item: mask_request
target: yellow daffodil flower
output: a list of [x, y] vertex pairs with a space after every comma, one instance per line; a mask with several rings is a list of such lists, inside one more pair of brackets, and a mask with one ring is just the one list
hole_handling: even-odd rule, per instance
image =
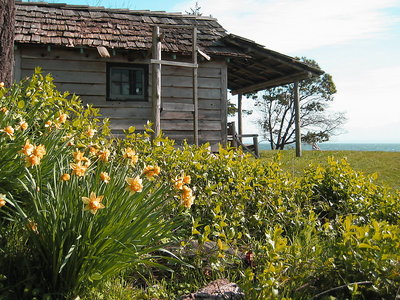
[[91, 192], [90, 196], [88, 197], [82, 197], [82, 200], [85, 205], [84, 210], [89, 210], [92, 214], [96, 214], [97, 212], [97, 210], [105, 208], [105, 206], [100, 202], [103, 200], [104, 196], [98, 196], [98, 198], [94, 192]]
[[161, 171], [160, 167], [156, 166], [152, 166], [150, 165], [145, 167], [142, 173], [149, 179], [153, 179], [154, 176], [158, 176], [159, 175]]
[[80, 161], [79, 163], [71, 163], [70, 166], [71, 167], [73, 171], [72, 170], [72, 175], [80, 176], [84, 176], [86, 171], [87, 171], [88, 166], [87, 165], [83, 165]]
[[0, 129], [0, 132], [4, 132], [6, 134], [10, 137], [13, 137], [14, 135], [14, 128], [11, 126], [7, 126], [3, 129]]
[[70, 179], [70, 174], [66, 173], [65, 173], [61, 176], [61, 180], [64, 181], [69, 181]]
[[5, 195], [4, 194], [0, 194], [0, 208], [6, 205]]
[[110, 179], [111, 179], [107, 172], [101, 172], [100, 175], [101, 180], [106, 183], [109, 183]]
[[137, 192], [141, 192], [143, 188], [142, 181], [142, 179], [137, 176], [134, 178], [126, 178], [126, 181], [128, 185], [126, 188], [126, 190], [132, 194], [136, 193]]

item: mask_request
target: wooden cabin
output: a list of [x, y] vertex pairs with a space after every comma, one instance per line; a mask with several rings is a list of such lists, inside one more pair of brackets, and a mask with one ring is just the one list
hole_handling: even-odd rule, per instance
[[36, 66], [40, 66], [44, 73], [51, 73], [59, 89], [80, 95], [83, 101], [101, 109], [102, 116], [110, 118], [113, 132], [117, 134], [133, 125], [140, 130], [148, 120], [154, 122], [157, 133], [161, 128], [163, 133], [179, 142], [185, 139], [192, 143], [210, 143], [214, 150], [219, 143], [227, 144], [227, 101], [228, 89], [233, 94], [244, 94], [322, 74], [321, 70], [297, 61], [293, 58], [265, 48], [254, 42], [232, 34], [228, 34], [215, 18], [154, 11], [138, 11], [38, 2], [16, 2], [15, 51], [14, 77], [17, 81], [31, 74]]

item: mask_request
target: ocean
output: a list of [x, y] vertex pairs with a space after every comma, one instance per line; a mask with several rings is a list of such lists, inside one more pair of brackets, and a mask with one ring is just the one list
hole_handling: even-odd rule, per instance
[[[332, 151], [338, 150], [338, 151], [342, 150], [359, 151], [373, 151], [396, 152], [400, 152], [400, 143], [332, 143], [326, 142], [328, 143], [321, 143], [317, 146], [322, 150], [334, 150]], [[270, 148], [269, 144], [263, 142], [259, 144], [259, 150], [269, 150]], [[308, 144], [303, 144], [302, 147], [303, 150], [312, 150], [312, 146]], [[286, 149], [293, 149], [295, 145], [291, 145]]]

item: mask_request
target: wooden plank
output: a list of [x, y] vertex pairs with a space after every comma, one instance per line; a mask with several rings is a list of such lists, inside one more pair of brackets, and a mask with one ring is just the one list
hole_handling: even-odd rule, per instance
[[198, 66], [197, 64], [189, 63], [184, 62], [172, 61], [157, 59], [151, 59], [150, 62], [152, 64], [158, 64], [165, 65], [182, 67], [191, 68], [197, 68]]
[[[193, 117], [193, 112], [175, 112], [171, 111], [167, 112], [166, 111], [162, 111], [161, 116], [161, 120], [174, 119], [192, 119]], [[199, 108], [199, 119], [204, 120], [213, 120], [217, 121], [221, 120], [220, 110], [200, 110]]]
[[143, 127], [147, 122], [149, 120], [145, 119], [137, 119], [133, 120], [129, 118], [112, 118], [114, 119], [110, 119], [110, 121], [111, 129], [116, 130], [120, 130], [127, 129], [131, 126], [139, 127], [143, 128]]
[[[185, 139], [189, 139], [193, 140], [193, 136], [192, 131], [180, 131], [168, 130], [164, 130], [163, 133], [168, 136], [172, 138], [181, 140]], [[199, 139], [203, 141], [219, 141], [219, 132], [217, 131], [208, 131], [200, 130], [199, 133]]]
[[67, 91], [71, 93], [74, 93], [78, 95], [85, 96], [85, 95], [98, 96], [105, 98], [106, 92], [106, 85], [104, 84], [97, 84], [75, 83], [72, 84], [68, 83], [57, 83], [56, 81], [56, 88], [62, 91]]
[[[201, 64], [199, 64], [198, 73], [199, 78], [220, 78], [221, 71], [220, 68], [215, 68], [205, 67]], [[165, 66], [163, 69], [162, 73], [163, 75], [186, 76], [191, 78], [192, 74], [191, 75], [191, 70], [187, 68], [174, 67], [170, 66]]]
[[[167, 87], [163, 87], [162, 90], [162, 97], [171, 98], [192, 98], [192, 88], [187, 88]], [[214, 99], [219, 100], [221, 96], [220, 89], [199, 88], [198, 91], [198, 95], [199, 99]]]
[[[193, 85], [192, 80], [192, 76], [181, 76], [163, 75], [162, 80], [162, 87], [185, 87], [192, 88]], [[206, 78], [198, 77], [198, 86], [201, 88], [220, 88], [220, 78]]]
[[[221, 107], [221, 102], [220, 100], [212, 99], [199, 99], [199, 109], [208, 110], [217, 110], [219, 111]], [[166, 103], [192, 103], [192, 99], [188, 98], [163, 98], [163, 102]]]
[[172, 103], [164, 102], [162, 105], [162, 110], [165, 111], [182, 111], [193, 112], [194, 110], [194, 105], [189, 103]]
[[149, 107], [144, 108], [142, 107], [136, 108], [118, 107], [102, 107], [104, 108], [100, 108], [100, 113], [101, 113], [103, 117], [114, 118], [129, 118], [133, 120], [136, 119], [150, 119], [151, 117], [151, 108]]
[[106, 73], [102, 72], [85, 72], [67, 71], [63, 70], [65, 71], [52, 71], [51, 74], [53, 77], [55, 82], [64, 83], [84, 83], [97, 84], [102, 83], [103, 85], [106, 81]]
[[84, 103], [90, 103], [97, 107], [102, 108], [114, 108], [112, 107], [121, 108], [131, 108], [150, 107], [151, 109], [152, 105], [151, 102], [147, 101], [106, 101], [106, 99], [104, 95], [103, 97], [95, 96], [85, 95], [81, 97], [81, 98]]
[[[192, 120], [165, 120], [162, 124], [162, 129], [165, 130], [177, 130], [175, 131], [184, 130], [193, 130], [194, 126]], [[199, 130], [211, 130], [220, 131], [221, 129], [221, 125], [220, 121], [213, 121], [199, 120]]]
[[70, 70], [80, 72], [106, 72], [106, 64], [104, 61], [100, 61], [96, 62], [90, 61], [83, 63], [81, 61], [69, 60], [53, 60], [38, 58], [39, 59], [26, 58], [22, 58], [21, 66], [22, 70], [33, 70], [37, 67], [41, 67], [44, 72], [50, 72], [58, 70], [61, 71], [65, 71]]
[[[106, 79], [106, 74], [101, 72], [86, 72], [66, 71], [52, 71], [50, 73], [53, 78], [55, 83], [92, 83], [90, 84], [97, 83], [105, 83]], [[22, 73], [23, 76], [31, 76], [34, 71], [28, 70], [23, 70]], [[49, 72], [45, 72], [45, 74]]]
[[[64, 48], [52, 47], [50, 52], [46, 51], [48, 50], [42, 46], [36, 47], [29, 46], [29, 48], [21, 46], [21, 57], [24, 58], [35, 59], [39, 58], [41, 59], [60, 60], [89, 61], [94, 62], [103, 61], [96, 50], [91, 48], [83, 48], [83, 53], [80, 52], [81, 48], [77, 47], [73, 48]], [[143, 64], [149, 64], [151, 60], [144, 58], [144, 52], [139, 51], [135, 52], [131, 51], [128, 59], [128, 54], [125, 52], [122, 53], [118, 51], [114, 55], [111, 51], [111, 57], [107, 59], [107, 62], [136, 63]]]

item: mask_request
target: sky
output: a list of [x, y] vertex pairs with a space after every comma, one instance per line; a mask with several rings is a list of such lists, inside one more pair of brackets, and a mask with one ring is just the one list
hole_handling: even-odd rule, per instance
[[[400, 143], [400, 0], [197, 0], [203, 15], [213, 15], [228, 32], [251, 39], [267, 48], [289, 55], [314, 59], [324, 71], [332, 75], [338, 91], [330, 107], [331, 111], [344, 112], [348, 120], [343, 126], [343, 133], [332, 138], [331, 142], [360, 143], [364, 142], [375, 143]], [[143, 10], [159, 10], [171, 12], [185, 12], [194, 7], [196, 1], [174, 0], [155, 0], [151, 1], [137, 0], [49, 0], [49, 2], [66, 2], [72, 4], [80, 4]], [[244, 133], [259, 133], [256, 124], [257, 112], [244, 119]], [[253, 109], [251, 100], [244, 101], [244, 109]], [[230, 96], [234, 101], [237, 96]]]

